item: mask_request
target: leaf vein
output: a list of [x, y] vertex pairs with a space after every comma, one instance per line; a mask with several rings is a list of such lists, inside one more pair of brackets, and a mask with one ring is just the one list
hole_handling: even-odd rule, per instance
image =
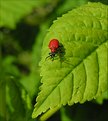
[[99, 69], [100, 71], [99, 64], [99, 59], [97, 51], [96, 52], [96, 59], [97, 63], [98, 75], [98, 82], [96, 91], [95, 96], [98, 92], [99, 84]]
[[85, 76], [85, 85], [82, 97], [82, 101], [83, 100], [85, 91], [86, 91], [87, 83], [87, 75], [86, 70], [86, 66], [83, 60], [83, 64]]
[[73, 93], [74, 85], [74, 74], [72, 72], [72, 87], [71, 92], [71, 96], [69, 101], [72, 100]]

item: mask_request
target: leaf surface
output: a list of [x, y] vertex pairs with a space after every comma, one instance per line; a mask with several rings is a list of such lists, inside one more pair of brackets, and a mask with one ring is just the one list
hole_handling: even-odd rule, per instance
[[[50, 28], [48, 33], [47, 34], [43, 43], [42, 55], [42, 59], [40, 63], [41, 69], [41, 75], [42, 77], [41, 82], [43, 83], [40, 88], [40, 92], [36, 100], [37, 102], [34, 110], [32, 116], [34, 118], [43, 113], [56, 107], [68, 104], [69, 105], [71, 105], [78, 102], [83, 103], [86, 101], [89, 101], [99, 96], [108, 89], [108, 64], [107, 66], [108, 59], [107, 54], [108, 56], [108, 33], [107, 29], [108, 27], [107, 16], [107, 12], [108, 8], [107, 6], [100, 3], [89, 3], [85, 5], [71, 11], [56, 20]], [[49, 41], [54, 38], [58, 39], [61, 44], [62, 42], [62, 44], [64, 48], [64, 55], [63, 53], [61, 58], [61, 56], [58, 56], [53, 62], [50, 58], [45, 61], [45, 59], [50, 51], [48, 47], [48, 45]]]

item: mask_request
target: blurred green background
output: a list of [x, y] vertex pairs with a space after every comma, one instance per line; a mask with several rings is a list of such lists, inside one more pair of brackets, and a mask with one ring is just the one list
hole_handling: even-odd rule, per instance
[[[41, 77], [40, 76], [40, 69], [38, 64], [41, 58], [41, 50], [43, 41], [48, 29], [51, 25], [55, 19], [68, 11], [73, 9], [88, 2], [100, 2], [108, 5], [108, 0], [30, 0], [0, 0], [0, 121], [38, 121], [38, 119], [32, 119], [31, 116], [33, 109], [33, 107], [36, 102], [36, 98], [39, 91], [40, 81]], [[96, 100], [82, 104], [76, 104], [71, 107], [66, 106], [62, 108], [47, 121], [108, 121], [108, 97], [106, 92], [104, 95], [100, 97]]]

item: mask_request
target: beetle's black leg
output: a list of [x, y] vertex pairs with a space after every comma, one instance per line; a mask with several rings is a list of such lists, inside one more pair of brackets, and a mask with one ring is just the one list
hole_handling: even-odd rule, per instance
[[45, 60], [48, 60], [46, 59], [50, 57], [50, 56], [50, 55], [46, 57]]
[[51, 55], [53, 54], [49, 53], [49, 56], [46, 57], [45, 60], [50, 57], [51, 59]]
[[45, 60], [50, 57], [51, 60], [54, 61], [54, 56], [55, 58], [56, 54], [55, 52], [51, 52], [50, 51], [49, 56], [47, 56]]

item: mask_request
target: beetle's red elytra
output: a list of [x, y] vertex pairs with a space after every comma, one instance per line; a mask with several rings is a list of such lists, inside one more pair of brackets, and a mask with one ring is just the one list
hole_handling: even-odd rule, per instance
[[48, 46], [52, 53], [56, 52], [59, 47], [59, 41], [57, 39], [53, 39], [49, 42], [49, 46]]
[[58, 40], [56, 39], [51, 39], [48, 46], [51, 51], [52, 52], [50, 52], [48, 57], [46, 57], [46, 60], [49, 56], [52, 60], [53, 61], [55, 56], [59, 51], [60, 45]]

